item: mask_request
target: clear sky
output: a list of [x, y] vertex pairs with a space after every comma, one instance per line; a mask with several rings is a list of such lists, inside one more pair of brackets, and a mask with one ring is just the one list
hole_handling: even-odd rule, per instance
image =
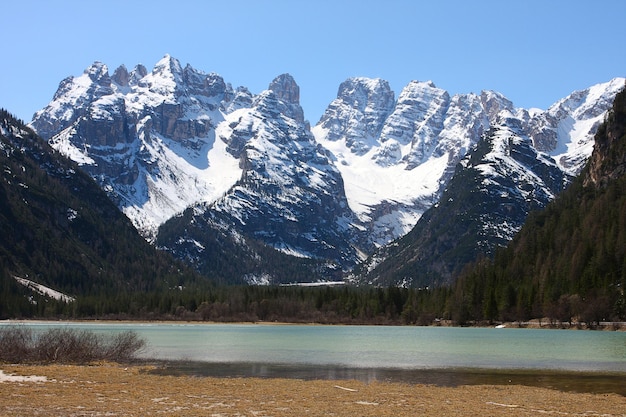
[[272, 79], [281, 73], [291, 73], [299, 85], [305, 116], [314, 125], [326, 107], [335, 98], [340, 83], [351, 76], [379, 77], [387, 80], [397, 95], [410, 80], [430, 80], [452, 94], [493, 90], [501, 92], [519, 107], [545, 108], [573, 91], [626, 75], [626, 0], [305, 0], [109, 0], [105, 1], [69, 0], [2, 0], [0, 30], [3, 40], [0, 62], [0, 105], [27, 122], [52, 99], [60, 81], [69, 75], [78, 76], [95, 61], [105, 62], [111, 73], [122, 63], [130, 70], [140, 62], [150, 70], [166, 53], [199, 70], [218, 73], [235, 87], [243, 85], [256, 94], [267, 88]]

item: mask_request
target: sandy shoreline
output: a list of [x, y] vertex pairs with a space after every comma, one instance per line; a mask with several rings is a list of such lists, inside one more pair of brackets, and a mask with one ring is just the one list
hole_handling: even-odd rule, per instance
[[234, 378], [158, 375], [150, 372], [155, 369], [150, 366], [129, 366], [105, 363], [92, 366], [56, 365], [41, 366], [19, 365], [0, 365], [1, 416], [136, 416], [155, 415], [206, 416], [414, 416], [529, 416], [539, 414], [589, 416], [626, 416], [626, 397], [616, 394], [597, 394], [565, 392], [548, 388], [519, 385], [464, 385], [452, 387], [372, 381], [368, 383], [352, 380], [321, 380]]

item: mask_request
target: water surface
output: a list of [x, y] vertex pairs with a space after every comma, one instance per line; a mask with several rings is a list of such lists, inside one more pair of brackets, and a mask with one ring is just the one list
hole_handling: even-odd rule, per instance
[[626, 385], [626, 332], [520, 329], [390, 326], [347, 326], [172, 323], [24, 322], [36, 330], [64, 326], [104, 333], [132, 330], [148, 341], [148, 348], [142, 354], [142, 358], [169, 362], [168, 371], [218, 376], [256, 376], [330, 379], [391, 380], [449, 385], [476, 381], [509, 383], [533, 380], [561, 386], [576, 379], [578, 385], [598, 386], [607, 381], [617, 385]]

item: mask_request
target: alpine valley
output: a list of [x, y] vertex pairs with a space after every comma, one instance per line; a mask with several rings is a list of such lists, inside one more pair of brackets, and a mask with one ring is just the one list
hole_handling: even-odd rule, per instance
[[344, 280], [357, 284], [420, 286], [449, 282], [467, 262], [492, 254], [495, 248], [507, 244], [521, 227], [530, 211], [546, 206], [581, 171], [593, 151], [595, 133], [626, 80], [620, 77], [571, 94], [545, 110], [519, 108], [496, 91], [452, 95], [429, 82], [412, 81], [397, 96], [383, 79], [351, 78], [340, 84], [337, 95], [315, 126], [311, 127], [299, 102], [299, 87], [289, 74], [278, 75], [264, 92], [253, 93], [244, 87], [234, 88], [216, 73], [205, 73], [166, 55], [150, 72], [142, 65], [117, 68], [111, 75], [106, 64], [95, 62], [80, 76], [63, 79], [50, 104], [36, 114], [29, 125], [56, 150], [73, 160], [98, 183], [112, 201], [122, 210], [147, 241], [196, 267], [202, 274], [219, 282], [269, 284]]

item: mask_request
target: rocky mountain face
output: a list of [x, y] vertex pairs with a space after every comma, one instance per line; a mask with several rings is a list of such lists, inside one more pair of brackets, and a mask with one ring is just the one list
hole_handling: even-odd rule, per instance
[[[260, 241], [281, 252], [300, 258], [308, 258], [332, 261], [336, 268], [347, 267], [358, 261], [357, 251], [351, 243], [356, 220], [349, 208], [344, 193], [341, 175], [329, 158], [326, 151], [316, 142], [303, 115], [303, 111], [299, 104], [299, 88], [291, 76], [283, 75], [273, 80], [268, 89], [255, 97], [250, 107], [237, 110], [225, 116], [225, 121], [216, 129], [216, 140], [224, 144], [228, 153], [237, 159], [241, 168], [240, 177], [220, 199], [193, 204], [183, 215], [167, 223], [168, 233], [160, 233], [156, 244], [184, 257], [194, 259], [202, 271], [211, 272], [206, 246], [213, 244], [202, 238], [213, 231], [219, 230]], [[285, 276], [269, 265], [259, 270], [249, 269], [245, 274], [246, 282], [281, 282], [286, 279], [305, 280], [319, 275], [305, 269], [301, 271], [304, 277]], [[185, 230], [185, 236], [197, 236], [192, 240], [182, 238], [175, 230]]]
[[613, 103], [613, 107], [606, 117], [606, 122], [600, 129], [596, 135], [595, 140], [594, 151], [589, 161], [583, 180], [585, 186], [593, 185], [597, 188], [604, 188], [612, 181], [618, 178], [623, 178], [626, 171], [626, 95], [623, 91], [622, 93], [617, 95]]
[[124, 67], [117, 68], [111, 78], [106, 65], [96, 62], [79, 77], [70, 77], [62, 81], [51, 103], [35, 115], [31, 126], [55, 148], [80, 164], [82, 168], [95, 178], [142, 233], [149, 239], [153, 239], [160, 224], [198, 200], [213, 200], [227, 191], [241, 175], [238, 158], [227, 152], [225, 144], [219, 142], [214, 147], [216, 126], [223, 121], [225, 114], [251, 102], [252, 96], [244, 89], [233, 91], [219, 75], [202, 73], [188, 66], [184, 68], [173, 58], [167, 56], [158, 62], [150, 73], [140, 64], [129, 73]]
[[520, 229], [530, 211], [543, 208], [559, 194], [571, 179], [550, 157], [537, 151], [519, 119], [505, 111], [500, 113], [493, 126], [461, 161], [440, 200], [422, 216], [415, 227], [406, 235], [392, 244], [382, 247], [358, 268], [353, 279], [358, 282], [378, 285], [413, 286], [424, 287], [451, 283], [464, 266], [481, 256], [490, 257], [498, 246], [505, 246]]
[[[123, 65], [110, 76], [106, 65], [96, 62], [80, 76], [64, 79], [50, 104], [35, 115], [30, 125], [60, 151], [80, 164], [103, 188], [147, 239], [208, 271], [215, 260], [216, 236], [227, 237], [231, 248], [244, 241], [249, 260], [260, 257], [259, 244], [299, 260], [315, 260], [315, 271], [348, 270], [374, 251], [411, 231], [425, 211], [437, 203], [463, 158], [478, 145], [494, 126], [509, 126], [529, 147], [530, 154], [541, 152], [565, 178], [578, 173], [592, 151], [594, 133], [624, 80], [618, 79], [572, 94], [545, 111], [518, 109], [498, 92], [452, 95], [429, 82], [410, 82], [396, 97], [385, 80], [352, 78], [345, 81], [317, 125], [311, 128], [299, 103], [299, 87], [290, 75], [281, 75], [271, 82], [267, 90], [254, 95], [244, 87], [233, 88], [218, 75], [201, 72], [166, 55], [149, 73], [141, 64], [129, 72]], [[251, 265], [247, 282], [271, 282], [271, 265], [257, 272]], [[320, 279], [308, 269], [303, 275], [288, 280]]]
[[347, 198], [351, 208], [368, 227], [365, 247], [381, 246], [407, 233], [426, 210], [439, 200], [442, 192], [452, 177], [459, 162], [467, 153], [499, 119], [502, 112], [513, 114], [505, 117], [518, 119], [522, 133], [530, 139], [535, 149], [551, 157], [562, 171], [570, 176], [578, 175], [593, 150], [593, 136], [617, 92], [623, 87], [624, 79], [617, 79], [576, 92], [556, 103], [547, 110], [515, 108], [509, 100], [496, 92], [484, 91], [479, 94], [459, 94], [451, 96], [430, 82], [411, 82], [402, 91], [396, 101], [392, 101], [388, 84], [381, 80], [355, 78], [346, 81], [340, 86], [337, 99], [332, 102], [313, 131], [319, 143], [331, 151], [343, 176]]
[[346, 81], [340, 86], [337, 98], [330, 105], [313, 131], [319, 143], [332, 152], [343, 177], [349, 205], [366, 227], [363, 246], [369, 249], [381, 246], [407, 233], [415, 224], [424, 211], [439, 199], [441, 192], [451, 177], [458, 162], [490, 126], [500, 111], [513, 109], [512, 103], [497, 93], [485, 91], [480, 95], [471, 94], [450, 96], [448, 92], [438, 88], [431, 82], [412, 82], [404, 88], [396, 101], [387, 81], [355, 78]]

